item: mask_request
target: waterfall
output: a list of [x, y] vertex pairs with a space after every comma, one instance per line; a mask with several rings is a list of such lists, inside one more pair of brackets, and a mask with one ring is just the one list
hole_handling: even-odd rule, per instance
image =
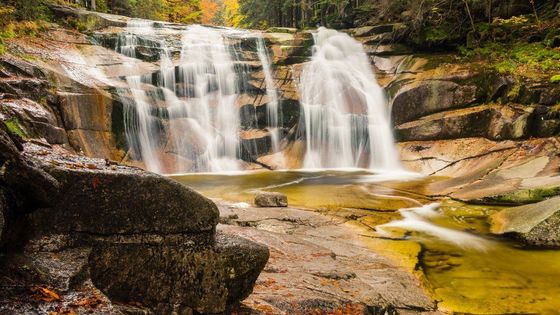
[[[124, 102], [124, 108], [125, 130], [130, 147], [140, 154], [148, 170], [155, 172], [161, 172], [161, 167], [160, 162], [157, 156], [159, 133], [158, 122], [156, 118], [151, 115], [151, 106], [149, 97], [144, 89], [141, 76], [135, 75], [126, 77], [129, 95], [125, 94], [123, 98]], [[117, 41], [117, 45], [116, 50], [128, 57], [136, 58], [136, 50], [139, 44], [139, 37], [135, 34], [142, 34], [149, 33], [154, 23], [147, 21], [140, 21], [132, 20], [128, 24], [126, 33], [120, 35]], [[125, 66], [131, 68], [135, 67], [134, 62], [126, 62]]]
[[[249, 81], [249, 68], [240, 40], [255, 40], [258, 60], [262, 66], [267, 98], [268, 125], [275, 153], [280, 148], [280, 122], [278, 93], [275, 88], [269, 56], [262, 36], [239, 30], [205, 27], [201, 25], [165, 27], [154, 27], [153, 21], [131, 20], [128, 24], [126, 31], [118, 36], [116, 51], [132, 58], [142, 58], [137, 52], [146, 52], [146, 48], [159, 51], [159, 70], [158, 74], [132, 75], [125, 77], [127, 87], [119, 90], [125, 105], [125, 123], [128, 142], [137, 159], [141, 159], [149, 170], [160, 173], [205, 172], [223, 172], [242, 170], [241, 154], [239, 96], [244, 95]], [[126, 65], [133, 73], [140, 61], [131, 59]]]
[[303, 110], [302, 124], [305, 128], [306, 152], [304, 163], [304, 168], [347, 168], [362, 167], [377, 170], [400, 170], [400, 164], [394, 141], [388, 108], [383, 91], [377, 82], [368, 58], [361, 44], [346, 34], [333, 30], [321, 28], [314, 35], [315, 45], [312, 59], [304, 68], [300, 81], [300, 91]]
[[[126, 29], [117, 39], [116, 50], [131, 59], [124, 65], [130, 68], [130, 75], [125, 76], [126, 87], [118, 89], [125, 106], [125, 130], [133, 158], [142, 161], [148, 170], [158, 173], [223, 172], [242, 170], [245, 166], [242, 158], [255, 158], [254, 154], [269, 154], [271, 164], [282, 169], [285, 164], [282, 148], [283, 125], [279, 93], [275, 86], [272, 63], [263, 36], [259, 33], [237, 30], [199, 26], [161, 25], [155, 26], [154, 22], [142, 20], [131, 20]], [[350, 168], [359, 167], [380, 170], [393, 170], [400, 169], [384, 94], [371, 70], [368, 58], [361, 45], [346, 34], [321, 28], [315, 36], [314, 53], [312, 59], [304, 68], [300, 82], [301, 101], [303, 110], [301, 125], [305, 127], [306, 151], [304, 168]], [[259, 87], [257, 82], [261, 82], [262, 95], [266, 93], [266, 134], [270, 138], [271, 152], [261, 152], [255, 147], [258, 140], [248, 139], [242, 140], [240, 107], [246, 105]], [[147, 66], [138, 59], [159, 59], [159, 70], [155, 72], [142, 69]], [[254, 69], [262, 69], [262, 75], [252, 76]], [[252, 51], [247, 51], [247, 44], [256, 43]]]
[[[257, 36], [257, 51], [260, 63], [262, 64], [265, 79], [267, 98], [268, 96], [267, 111], [267, 120], [272, 142], [272, 151], [276, 153], [280, 152], [281, 126], [282, 122], [281, 115], [279, 108], [279, 101], [278, 92], [275, 87], [271, 63], [267, 48], [264, 40], [262, 36]], [[276, 154], [274, 164], [278, 165], [280, 168], [284, 168], [285, 162], [282, 154]]]
[[179, 94], [188, 98], [179, 111], [170, 111], [170, 120], [176, 124], [170, 128], [170, 132], [175, 133], [183, 131], [190, 132], [190, 143], [185, 143], [185, 136], [180, 134], [174, 135], [178, 142], [176, 147], [196, 146], [198, 150], [190, 152], [190, 157], [195, 163], [194, 170], [214, 172], [233, 171], [240, 169], [239, 156], [239, 111], [236, 101], [240, 86], [231, 53], [219, 31], [209, 28], [196, 25], [188, 28], [182, 36], [182, 48], [177, 80]]

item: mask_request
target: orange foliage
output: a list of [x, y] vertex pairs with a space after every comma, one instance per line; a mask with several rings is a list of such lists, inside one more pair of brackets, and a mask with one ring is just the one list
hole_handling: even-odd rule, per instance
[[215, 20], [216, 15], [219, 11], [220, 10], [220, 6], [216, 1], [210, 0], [202, 0], [200, 3], [200, 7], [202, 12], [202, 16], [201, 21], [204, 24], [213, 24]]

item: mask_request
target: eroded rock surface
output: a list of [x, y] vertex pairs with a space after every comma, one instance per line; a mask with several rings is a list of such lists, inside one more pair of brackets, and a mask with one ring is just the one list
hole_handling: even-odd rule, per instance
[[556, 197], [538, 203], [507, 209], [495, 214], [491, 217], [492, 227], [491, 231], [496, 234], [511, 235], [529, 245], [540, 247], [551, 247], [560, 248], [560, 197]]
[[[7, 170], [3, 175], [2, 190], [9, 189], [18, 194], [25, 194], [26, 189], [35, 193], [30, 196], [39, 203], [29, 203], [7, 207], [13, 218], [8, 224], [8, 230], [21, 231], [10, 235], [22, 245], [4, 246], [4, 236], [0, 248], [4, 252], [0, 262], [6, 266], [0, 276], [7, 277], [18, 268], [17, 277], [12, 281], [23, 290], [0, 289], [0, 312], [47, 312], [63, 309], [75, 311], [79, 313], [114, 314], [126, 313], [135, 307], [157, 314], [168, 314], [174, 312], [220, 313], [234, 309], [240, 301], [249, 295], [258, 276], [270, 256], [268, 248], [234, 235], [216, 231], [219, 213], [214, 203], [195, 192], [169, 179], [109, 161], [74, 155], [59, 147], [53, 147], [45, 143], [27, 143], [19, 150], [6, 130], [0, 129], [0, 142], [4, 148], [2, 160]], [[38, 176], [49, 179], [61, 193], [48, 193], [48, 186]], [[113, 301], [124, 303], [124, 307], [114, 307]], [[6, 211], [3, 198], [1, 204], [2, 215]], [[80, 304], [79, 299], [88, 299], [87, 303]], [[15, 169], [20, 170], [16, 176], [11, 172]], [[32, 173], [35, 178], [21, 176]]]
[[259, 278], [252, 295], [243, 302], [241, 314], [308, 314], [316, 312], [320, 313], [347, 314], [436, 314], [435, 305], [422, 289], [418, 280], [403, 268], [398, 266], [388, 258], [371, 251], [357, 231], [340, 218], [323, 216], [317, 213], [291, 208], [238, 208], [224, 204], [219, 204], [222, 221], [227, 224], [218, 229], [248, 238], [258, 243], [265, 244], [271, 249], [269, 261]]

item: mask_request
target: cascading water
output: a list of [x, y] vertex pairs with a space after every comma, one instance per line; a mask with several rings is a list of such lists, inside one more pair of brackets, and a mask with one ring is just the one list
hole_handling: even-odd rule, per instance
[[302, 122], [305, 127], [305, 134], [307, 150], [304, 162], [304, 168], [351, 168], [360, 167], [386, 171], [401, 170], [395, 145], [384, 93], [377, 82], [368, 58], [361, 44], [346, 34], [333, 30], [320, 28], [314, 36], [315, 44], [312, 60], [304, 68], [300, 83], [300, 91], [304, 117]]
[[[193, 141], [190, 145], [199, 147], [199, 152], [192, 151], [190, 157], [195, 163], [195, 170], [217, 172], [239, 170], [239, 111], [236, 101], [238, 93], [238, 79], [231, 54], [221, 34], [215, 30], [200, 26], [192, 26], [185, 31], [182, 38], [181, 62], [178, 71], [178, 94], [189, 99], [177, 110], [170, 110], [170, 120], [181, 126], [172, 126], [170, 131], [184, 130], [192, 133]], [[183, 135], [176, 135], [177, 147], [184, 147], [189, 144], [185, 143]]]
[[[149, 170], [162, 173], [201, 172], [220, 172], [241, 170], [240, 124], [238, 97], [244, 93], [249, 79], [247, 64], [243, 62], [244, 55], [241, 49], [240, 40], [256, 39], [258, 59], [262, 65], [268, 100], [268, 120], [274, 151], [279, 150], [280, 139], [278, 97], [274, 84], [269, 57], [262, 36], [243, 31], [205, 27], [197, 25], [171, 28], [154, 27], [152, 22], [131, 20], [128, 25], [126, 33], [120, 35], [117, 44], [117, 51], [131, 58], [136, 58], [140, 46], [148, 46], [160, 51], [160, 69], [157, 76], [150, 74], [142, 76], [126, 76], [128, 88], [122, 91], [126, 105], [125, 122], [128, 141], [134, 152], [138, 154]], [[136, 61], [128, 63], [128, 67], [135, 67]]]
[[[151, 115], [151, 107], [150, 100], [142, 85], [142, 78], [138, 75], [125, 77], [127, 82], [130, 94], [123, 98], [125, 105], [124, 115], [127, 140], [130, 146], [140, 153], [144, 162], [149, 170], [155, 172], [161, 172], [161, 166], [156, 152], [158, 145], [158, 123], [156, 118]], [[139, 44], [138, 37], [136, 34], [144, 34], [150, 32], [154, 22], [133, 20], [128, 23], [127, 32], [118, 37], [116, 50], [125, 55], [132, 58], [136, 58], [136, 50]], [[129, 62], [124, 65], [133, 69], [135, 63]]]
[[[270, 59], [263, 36], [257, 36], [257, 51], [260, 62], [262, 65], [265, 78], [266, 90], [269, 101], [267, 104], [267, 119], [270, 132], [273, 152], [280, 152], [281, 125], [282, 121], [279, 109], [279, 101], [278, 92], [275, 87], [272, 72]], [[285, 162], [282, 154], [275, 156], [274, 164], [278, 165], [283, 169]]]

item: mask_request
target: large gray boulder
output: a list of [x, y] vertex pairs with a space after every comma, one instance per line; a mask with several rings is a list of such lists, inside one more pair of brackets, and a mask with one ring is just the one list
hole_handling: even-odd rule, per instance
[[[170, 179], [135, 168], [118, 165], [109, 161], [72, 155], [61, 149], [50, 149], [34, 144], [26, 144], [23, 158], [39, 166], [59, 183], [62, 192], [52, 205], [29, 213], [31, 239], [26, 248], [31, 252], [57, 252], [71, 248], [91, 249], [87, 265], [93, 285], [106, 295], [109, 299], [124, 302], [142, 302], [143, 306], [157, 314], [185, 313], [222, 313], [230, 310], [251, 293], [255, 282], [268, 260], [269, 254], [268, 248], [232, 235], [216, 234], [219, 213], [215, 204], [210, 200]], [[56, 275], [56, 268], [48, 272]]]
[[[72, 162], [55, 166], [49, 163], [42, 165], [45, 170], [60, 182], [63, 193], [53, 207], [38, 210], [33, 215], [34, 221], [43, 228], [59, 233], [70, 232], [90, 233], [101, 235], [124, 234], [140, 234], [144, 233], [163, 234], [205, 233], [209, 235], [213, 234], [219, 216], [217, 208], [210, 200], [170, 179], [138, 169], [115, 165], [115, 170], [108, 169], [101, 160], [84, 161], [74, 160]], [[43, 161], [48, 161], [50, 156], [43, 156]]]
[[492, 227], [491, 230], [494, 234], [509, 235], [521, 240], [528, 245], [542, 247], [560, 247], [560, 197], [556, 197], [538, 203], [507, 209], [495, 214], [491, 218]]
[[419, 82], [413, 82], [412, 84], [403, 86], [395, 96], [392, 102], [392, 117], [396, 124], [400, 124], [411, 121], [423, 116], [450, 109], [464, 107], [476, 101], [477, 99], [477, 87], [473, 85], [462, 85], [451, 81], [435, 80], [427, 80]]
[[528, 138], [530, 134], [533, 120], [533, 107], [529, 107], [508, 105], [481, 105], [479, 106], [447, 111], [430, 115], [417, 120], [396, 126], [396, 132], [397, 138], [401, 141], [420, 141], [454, 139], [472, 137], [483, 137], [495, 140], [502, 140]]
[[226, 235], [219, 232], [216, 237], [216, 243], [212, 246], [202, 246], [196, 243], [175, 244], [165, 241], [157, 246], [150, 245], [130, 239], [124, 243], [101, 243], [94, 247], [91, 258], [90, 271], [94, 284], [110, 297], [124, 302], [139, 301], [161, 314], [181, 313], [192, 311], [205, 314], [221, 313], [229, 310], [252, 292], [253, 285], [268, 260], [269, 254], [267, 247], [254, 243], [233, 235]]

